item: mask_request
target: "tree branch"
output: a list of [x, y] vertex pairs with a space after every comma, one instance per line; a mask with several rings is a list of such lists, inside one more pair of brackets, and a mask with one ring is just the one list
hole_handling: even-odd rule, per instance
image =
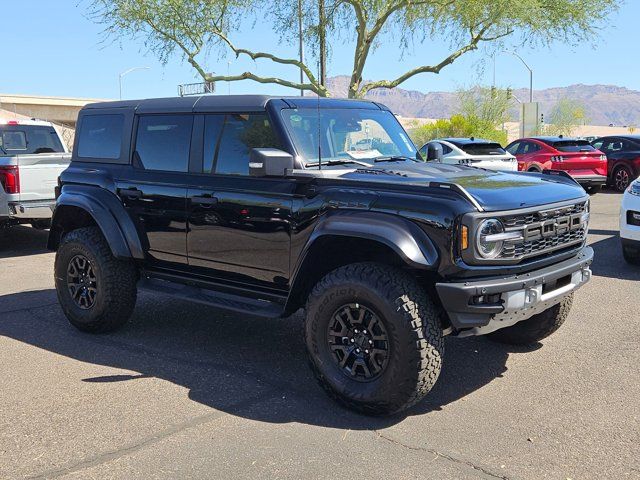
[[322, 96], [328, 96], [328, 92], [325, 87], [319, 85], [317, 80], [308, 66], [296, 59], [278, 57], [272, 54], [264, 52], [255, 52], [242, 48], [237, 48], [225, 35], [220, 32], [216, 32], [215, 35], [225, 42], [237, 57], [242, 54], [249, 56], [250, 58], [254, 60], [262, 58], [270, 60], [276, 63], [291, 65], [294, 65], [302, 70], [312, 84], [317, 85], [316, 93], [322, 92]]
[[320, 96], [327, 96], [329, 92], [325, 89], [321, 89], [320, 86], [313, 83], [302, 83], [294, 82], [274, 77], [264, 77], [258, 76], [250, 72], [245, 72], [238, 75], [206, 75], [205, 73], [204, 80], [210, 82], [221, 81], [225, 81], [229, 82], [233, 81], [250, 80], [265, 84], [275, 84], [300, 90], [304, 90], [313, 92]]
[[218, 31], [212, 33], [217, 36], [227, 44], [238, 57], [241, 53], [247, 55], [254, 60], [258, 58], [264, 58], [269, 59], [277, 63], [295, 65], [302, 69], [309, 79], [311, 83], [304, 83], [294, 82], [274, 77], [261, 77], [249, 72], [234, 76], [214, 75], [207, 74], [205, 70], [195, 58], [200, 52], [201, 46], [191, 39], [196, 49], [191, 49], [175, 35], [162, 29], [148, 18], [147, 22], [150, 27], [160, 35], [175, 43], [183, 52], [191, 65], [206, 82], [223, 81], [228, 81], [251, 80], [261, 83], [266, 83], [276, 84], [301, 90], [311, 91], [322, 97], [330, 96], [328, 90], [323, 86], [319, 85], [310, 69], [305, 64], [294, 59], [286, 59], [262, 52], [252, 52], [246, 49], [236, 48], [225, 35]]
[[462, 55], [478, 48], [478, 44], [482, 41], [492, 41], [508, 35], [512, 33], [511, 29], [491, 37], [486, 37], [482, 36], [489, 30], [491, 24], [484, 26], [478, 33], [472, 36], [469, 43], [452, 53], [436, 65], [426, 66], [422, 66], [412, 69], [393, 80], [382, 80], [368, 83], [360, 88], [357, 95], [360, 98], [365, 96], [370, 90], [378, 88], [394, 88], [410, 78], [421, 73], [438, 73], [446, 66], [451, 64]]

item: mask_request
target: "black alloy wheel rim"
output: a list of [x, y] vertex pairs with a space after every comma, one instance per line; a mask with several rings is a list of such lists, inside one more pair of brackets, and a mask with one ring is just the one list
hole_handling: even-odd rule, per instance
[[327, 338], [332, 358], [338, 367], [347, 377], [359, 381], [368, 382], [376, 379], [384, 372], [389, 360], [389, 347], [388, 334], [382, 321], [372, 310], [358, 303], [352, 303], [339, 307], [332, 316], [327, 329]]
[[618, 191], [624, 191], [628, 187], [630, 178], [629, 174], [625, 168], [621, 168], [616, 172], [615, 179], [615, 186]]
[[68, 264], [67, 273], [67, 287], [72, 299], [77, 306], [82, 309], [89, 309], [95, 304], [97, 293], [97, 280], [91, 262], [83, 255], [75, 255]]

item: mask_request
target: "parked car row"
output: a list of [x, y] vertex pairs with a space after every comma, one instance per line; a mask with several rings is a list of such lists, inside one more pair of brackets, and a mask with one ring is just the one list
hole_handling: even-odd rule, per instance
[[608, 184], [612, 187], [621, 192], [625, 191], [634, 179], [640, 176], [640, 136], [629, 135], [627, 136], [612, 136], [602, 137], [594, 140], [592, 144], [595, 148], [601, 151], [606, 155], [608, 162]]
[[629, 135], [594, 138], [590, 143], [588, 139], [544, 136], [518, 139], [510, 143], [504, 148], [498, 143], [478, 138], [446, 138], [433, 140], [423, 145], [419, 150], [422, 157], [427, 159], [427, 151], [430, 146], [441, 152], [441, 162], [449, 164], [461, 164], [498, 171], [507, 171], [542, 172], [546, 170], [557, 170], [567, 172], [591, 194], [600, 190], [606, 184], [620, 192], [624, 192], [635, 178], [640, 177], [640, 136]]
[[49, 122], [34, 120], [0, 120], [0, 228], [21, 223], [29, 223], [36, 228], [49, 228], [55, 203], [55, 188], [59, 174], [69, 165], [71, 156], [53, 125]]

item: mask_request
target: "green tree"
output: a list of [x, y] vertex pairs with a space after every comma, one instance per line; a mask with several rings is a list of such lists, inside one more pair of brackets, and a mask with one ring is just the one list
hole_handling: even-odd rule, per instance
[[575, 131], [578, 126], [585, 124], [587, 120], [584, 107], [580, 102], [569, 99], [561, 99], [555, 105], [548, 116], [548, 122], [543, 129], [544, 133], [548, 135], [560, 135], [571, 136]]
[[[351, 98], [361, 97], [374, 88], [393, 88], [416, 75], [424, 73], [437, 73], [463, 55], [485, 44], [497, 47], [508, 37], [520, 44], [547, 44], [557, 40], [570, 43], [594, 40], [599, 28], [617, 8], [619, 0], [326, 0], [322, 23], [318, 11], [318, 0], [303, 0], [304, 34], [312, 45], [323, 34], [328, 45], [343, 45], [344, 41], [355, 40], [353, 50], [347, 53], [341, 46], [341, 54], [352, 56], [353, 62], [348, 93]], [[235, 81], [248, 79], [259, 82], [276, 84], [329, 96], [330, 92], [323, 86], [307, 63], [277, 53], [250, 50], [239, 44], [243, 36], [238, 30], [243, 20], [260, 17], [268, 19], [284, 41], [296, 44], [298, 3], [290, 0], [93, 0], [91, 11], [96, 19], [106, 25], [106, 31], [117, 36], [139, 37], [162, 60], [167, 61], [173, 52], [179, 51], [205, 81]], [[397, 44], [399, 50], [419, 44], [426, 58], [433, 58], [433, 63], [414, 66], [395, 78], [363, 82], [366, 64], [375, 49], [381, 42]], [[293, 66], [292, 79], [300, 68], [306, 77], [304, 82], [246, 72], [232, 75], [214, 75], [207, 73], [207, 53], [214, 51]], [[438, 59], [429, 48], [430, 44], [444, 40], [451, 45], [450, 50]]]
[[507, 139], [507, 134], [502, 127], [503, 123], [509, 120], [509, 110], [513, 101], [510, 89], [498, 89], [478, 86], [467, 90], [461, 90], [457, 91], [458, 103], [458, 112], [448, 120], [442, 119], [430, 124], [426, 124], [408, 131], [414, 142], [418, 147], [435, 138], [452, 137], [476, 137], [495, 141], [504, 145]]

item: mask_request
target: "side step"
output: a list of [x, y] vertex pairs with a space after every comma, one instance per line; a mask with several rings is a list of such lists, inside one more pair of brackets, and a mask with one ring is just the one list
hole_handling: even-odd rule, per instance
[[282, 316], [284, 311], [284, 305], [279, 303], [261, 299], [253, 299], [228, 293], [201, 288], [196, 286], [192, 286], [153, 278], [142, 278], [137, 285], [139, 289], [207, 305], [229, 311], [237, 312], [264, 318], [277, 318]]

